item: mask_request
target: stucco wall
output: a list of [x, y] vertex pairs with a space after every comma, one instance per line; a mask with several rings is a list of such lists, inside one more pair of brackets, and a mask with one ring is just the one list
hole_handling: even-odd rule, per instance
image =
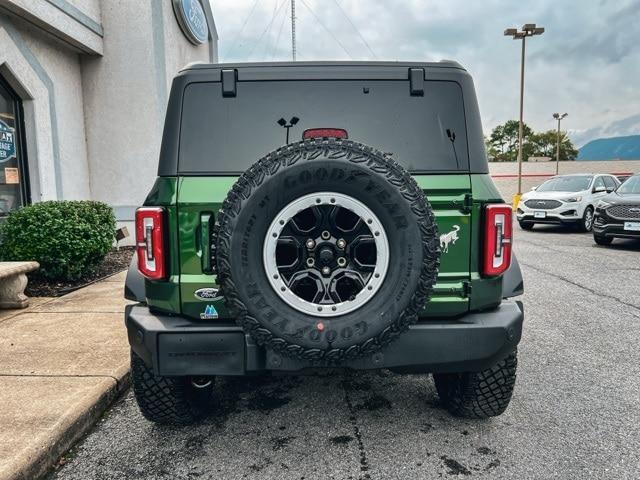
[[23, 99], [32, 201], [38, 201], [62, 198], [69, 199], [90, 198], [89, 181], [81, 89], [81, 72], [78, 54], [67, 48], [62, 48], [48, 36], [26, 23], [0, 14], [0, 71]]
[[188, 42], [179, 29], [170, 2], [153, 0], [136, 2], [120, 1], [103, 2], [101, 16], [105, 33], [103, 58], [84, 57], [82, 61], [83, 88], [91, 190], [93, 198], [113, 205], [119, 220], [131, 220], [136, 206], [141, 204], [155, 179], [167, 98], [172, 78], [181, 66], [191, 61], [209, 61], [209, 45], [195, 46]]
[[[97, 23], [101, 23], [101, 11], [100, 0], [65, 0], [65, 2], [71, 5], [88, 17]], [[110, 1], [112, 0], [105, 0]]]
[[103, 31], [99, 21], [99, 12], [100, 4], [95, 0], [0, 0], [0, 11], [25, 19], [34, 27], [46, 32], [53, 37], [84, 53], [101, 55], [102, 51], [102, 41]]

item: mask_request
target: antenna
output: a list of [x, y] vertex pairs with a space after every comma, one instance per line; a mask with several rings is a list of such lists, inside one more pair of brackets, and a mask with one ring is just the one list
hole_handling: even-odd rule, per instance
[[291, 0], [291, 29], [292, 51], [292, 59], [295, 63], [296, 59], [296, 40], [295, 21], [296, 17], [295, 16], [295, 0]]

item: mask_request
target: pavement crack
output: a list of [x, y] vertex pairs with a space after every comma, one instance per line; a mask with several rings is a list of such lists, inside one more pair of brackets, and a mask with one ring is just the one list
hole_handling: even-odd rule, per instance
[[359, 452], [360, 471], [365, 474], [360, 479], [371, 479], [369, 472], [368, 474], [369, 466], [366, 450], [362, 438], [362, 433], [358, 425], [357, 413], [349, 394], [349, 390], [343, 382], [342, 386], [345, 394], [345, 400], [349, 413], [349, 420], [353, 428], [355, 440], [356, 439]]
[[[640, 312], [640, 308], [615, 296], [604, 293], [578, 283], [566, 277], [545, 270], [527, 263], [519, 262], [520, 264], [537, 272], [551, 276], [584, 290], [594, 295], [608, 299], [617, 302], [634, 310]], [[633, 315], [639, 318], [638, 315]]]

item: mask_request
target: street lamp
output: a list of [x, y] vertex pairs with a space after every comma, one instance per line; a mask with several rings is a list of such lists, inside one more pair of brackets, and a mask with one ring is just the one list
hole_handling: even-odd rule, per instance
[[556, 164], [556, 175], [560, 174], [559, 173], [559, 168], [560, 148], [560, 136], [561, 132], [560, 128], [561, 120], [568, 116], [568, 113], [558, 114], [560, 113], [554, 113], [552, 117], [558, 121], [557, 134], [557, 141]]
[[520, 88], [519, 140], [518, 157], [517, 155], [518, 167], [518, 192], [514, 201], [514, 209], [517, 204], [522, 194], [522, 158], [523, 136], [523, 111], [524, 89], [524, 76], [525, 54], [525, 42], [526, 38], [531, 36], [540, 35], [545, 31], [543, 27], [537, 27], [536, 24], [525, 24], [520, 31], [516, 28], [509, 28], [504, 31], [504, 35], [512, 37], [515, 40], [522, 40], [521, 63]]

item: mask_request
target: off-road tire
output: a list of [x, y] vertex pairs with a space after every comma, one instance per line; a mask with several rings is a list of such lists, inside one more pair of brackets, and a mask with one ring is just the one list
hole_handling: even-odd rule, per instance
[[599, 235], [594, 235], [594, 240], [596, 244], [603, 246], [608, 246], [612, 244], [613, 238]]
[[134, 394], [140, 410], [144, 417], [153, 422], [163, 424], [186, 425], [192, 423], [206, 415], [212, 409], [212, 402], [213, 384], [201, 389], [196, 389], [191, 383], [190, 379], [186, 377], [167, 377], [157, 376], [132, 350], [131, 355], [131, 371]]
[[517, 352], [516, 350], [490, 368], [479, 372], [452, 374], [433, 374], [435, 385], [442, 403], [447, 410], [455, 416], [466, 418], [481, 419], [500, 415], [506, 410], [511, 399], [516, 379], [517, 359]]
[[529, 231], [533, 230], [534, 226], [534, 223], [532, 222], [528, 222], [518, 221], [519, 225], [522, 230]]
[[[213, 235], [213, 262], [227, 306], [239, 325], [260, 344], [282, 355], [322, 364], [333, 364], [374, 353], [408, 330], [409, 326], [417, 321], [419, 312], [429, 299], [437, 278], [440, 258], [439, 236], [433, 212], [423, 192], [408, 172], [389, 156], [368, 146], [349, 140], [326, 138], [305, 140], [282, 147], [262, 158], [243, 174], [230, 191], [217, 217]], [[406, 221], [405, 232], [410, 232], [412, 244], [408, 245], [389, 237], [390, 248], [398, 249], [400, 244], [411, 252], [398, 253], [398, 258], [403, 255], [411, 259], [399, 267], [391, 259], [389, 270], [403, 268], [409, 271], [405, 286], [398, 287], [403, 278], [392, 279], [389, 272], [376, 297], [354, 312], [325, 320], [329, 322], [343, 322], [342, 332], [357, 332], [347, 337], [341, 334], [329, 339], [329, 328], [323, 331], [314, 327], [320, 318], [295, 311], [276, 296], [257, 257], [258, 241], [262, 242], [269, 223], [283, 206], [282, 202], [318, 191], [327, 190], [354, 196], [364, 196], [368, 180], [381, 185], [380, 195], [391, 195], [395, 206], [399, 205]], [[316, 179], [322, 170], [346, 172], [346, 177]], [[286, 179], [309, 173], [313, 181], [296, 180], [296, 186], [287, 189]], [[365, 326], [364, 333], [353, 328], [356, 314]], [[376, 211], [376, 215], [388, 222], [391, 214]], [[369, 208], [382, 209], [382, 200], [373, 201]], [[249, 281], [257, 285], [256, 291], [248, 292]], [[397, 229], [388, 235], [410, 235]], [[255, 222], [249, 235], [248, 221]], [[245, 258], [251, 258], [251, 265], [243, 264]], [[403, 288], [388, 296], [392, 288]], [[374, 305], [382, 304], [377, 311], [373, 311]], [[311, 337], [315, 334], [321, 335], [317, 341]]]

